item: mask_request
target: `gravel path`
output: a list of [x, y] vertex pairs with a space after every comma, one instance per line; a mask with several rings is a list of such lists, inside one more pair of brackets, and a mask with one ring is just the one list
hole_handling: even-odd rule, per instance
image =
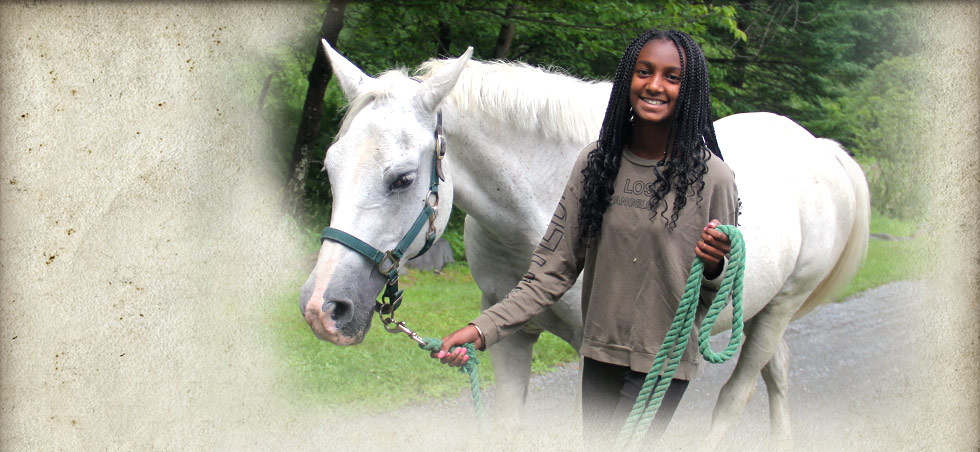
[[[869, 290], [842, 303], [828, 305], [791, 324], [785, 336], [791, 350], [790, 384], [792, 425], [796, 451], [853, 450], [910, 450], [910, 435], [915, 435], [918, 397], [911, 370], [921, 357], [914, 352], [915, 334], [909, 334], [916, 302], [923, 299], [924, 283], [903, 281]], [[480, 435], [474, 426], [472, 408], [468, 395], [462, 395], [458, 400], [400, 410], [397, 418], [438, 420], [434, 423], [409, 422], [401, 432], [412, 432], [402, 438], [402, 446], [424, 450], [580, 450], [580, 416], [577, 411], [578, 365], [569, 364], [555, 372], [533, 378], [528, 396], [528, 411], [521, 426], [494, 427], [489, 434]], [[689, 387], [664, 439], [670, 445], [660, 450], [695, 450], [689, 445], [706, 432], [718, 392], [734, 368], [734, 361], [719, 365], [710, 365]], [[767, 450], [768, 403], [765, 389], [760, 376], [755, 393], [723, 451]], [[714, 349], [719, 350], [727, 343], [727, 337], [713, 337]], [[492, 400], [492, 388], [484, 398]]]
[[[843, 303], [828, 305], [792, 323], [785, 334], [791, 351], [790, 390], [793, 428], [796, 450], [824, 450], [830, 439], [850, 445], [854, 450], [889, 449], [908, 434], [907, 426], [916, 421], [905, 397], [914, 390], [904, 371], [914, 366], [912, 354], [902, 352], [913, 348], [914, 337], [903, 332], [912, 326], [908, 312], [919, 297], [920, 285], [913, 282], [895, 282], [863, 293]], [[672, 422], [666, 440], [674, 446], [685, 443], [682, 438], [695, 438], [706, 431], [720, 389], [732, 372], [735, 360], [718, 365], [711, 365], [690, 385]], [[577, 382], [577, 366], [569, 366], [556, 373], [535, 377], [528, 397], [531, 409], [543, 413], [566, 413], [574, 411]], [[755, 395], [748, 403], [727, 451], [759, 450], [759, 440], [768, 434], [768, 399], [763, 381], [759, 376]], [[712, 338], [713, 349], [721, 350], [728, 341], [727, 334]]]

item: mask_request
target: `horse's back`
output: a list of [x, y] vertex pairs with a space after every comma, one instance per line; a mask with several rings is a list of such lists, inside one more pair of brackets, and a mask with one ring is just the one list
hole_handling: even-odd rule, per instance
[[867, 240], [868, 205], [867, 186], [860, 168], [836, 142], [815, 137], [790, 119], [770, 113], [747, 113], [725, 117], [714, 124], [725, 162], [733, 169], [742, 203], [739, 223], [746, 240], [748, 262], [755, 266], [746, 270], [753, 275], [746, 283], [746, 315], [754, 315], [779, 294], [805, 302], [792, 308], [801, 314], [826, 301], [839, 286], [852, 276], [863, 256]]

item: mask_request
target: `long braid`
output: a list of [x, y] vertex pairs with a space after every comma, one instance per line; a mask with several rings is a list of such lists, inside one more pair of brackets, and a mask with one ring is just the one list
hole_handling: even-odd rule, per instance
[[605, 114], [596, 148], [588, 156], [588, 164], [582, 172], [584, 179], [583, 193], [580, 200], [579, 224], [581, 242], [596, 235], [601, 231], [602, 214], [609, 206], [614, 189], [615, 179], [620, 167], [623, 147], [629, 140], [632, 130], [630, 122], [631, 116], [631, 107], [629, 99], [629, 92], [636, 61], [643, 46], [656, 34], [656, 30], [650, 30], [641, 34], [628, 45], [619, 63], [614, 79], [609, 102]]
[[[648, 207], [667, 221], [667, 228], [673, 229], [680, 212], [686, 205], [688, 191], [693, 188], [700, 204], [704, 186], [703, 177], [707, 170], [706, 162], [712, 154], [722, 159], [712, 124], [707, 66], [702, 51], [691, 37], [682, 32], [674, 30], [667, 31], [649, 30], [639, 35], [627, 48], [619, 64], [596, 149], [589, 154], [587, 166], [582, 172], [585, 179], [579, 213], [580, 240], [584, 242], [600, 233], [603, 214], [610, 204], [616, 177], [620, 168], [622, 152], [631, 137], [632, 128], [630, 122], [632, 114], [629, 99], [629, 92], [638, 54], [645, 44], [652, 40], [671, 40], [675, 45], [681, 58], [682, 79], [676, 107], [671, 123], [669, 143], [665, 159], [654, 166], [654, 181], [649, 186], [651, 194]], [[673, 189], [677, 191], [670, 219], [665, 216], [667, 208], [665, 197]]]

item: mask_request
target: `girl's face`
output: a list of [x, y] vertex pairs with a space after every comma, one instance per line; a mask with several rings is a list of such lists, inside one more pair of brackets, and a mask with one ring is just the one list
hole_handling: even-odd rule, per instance
[[639, 53], [633, 74], [629, 95], [630, 103], [634, 113], [634, 121], [643, 121], [653, 123], [663, 123], [669, 120], [676, 110], [676, 101], [679, 93], [681, 82], [681, 63], [678, 51], [674, 43], [668, 40], [656, 40], [647, 42]]

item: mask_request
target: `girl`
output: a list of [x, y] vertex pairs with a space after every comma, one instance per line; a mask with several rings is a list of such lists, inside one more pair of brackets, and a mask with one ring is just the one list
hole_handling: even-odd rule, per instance
[[[598, 141], [586, 147], [577, 161], [548, 230], [532, 257], [530, 270], [512, 292], [465, 327], [444, 338], [442, 349], [432, 357], [457, 367], [468, 361], [463, 348], [448, 352], [451, 348], [471, 341], [481, 350], [515, 331], [562, 296], [582, 273], [582, 310], [584, 323], [582, 393], [584, 436], [592, 441], [607, 441], [617, 432], [631, 409], [677, 309], [695, 255], [705, 262], [700, 303], [706, 308], [717, 291], [730, 244], [727, 236], [714, 228], [720, 224], [736, 224], [738, 202], [733, 173], [722, 160], [712, 124], [706, 62], [699, 46], [685, 32], [651, 30], [641, 34], [629, 45], [619, 63]], [[704, 361], [697, 350], [697, 334], [705, 309], [699, 309], [693, 332], [647, 438], [656, 440], [665, 428], [690, 380], [697, 376]]]

